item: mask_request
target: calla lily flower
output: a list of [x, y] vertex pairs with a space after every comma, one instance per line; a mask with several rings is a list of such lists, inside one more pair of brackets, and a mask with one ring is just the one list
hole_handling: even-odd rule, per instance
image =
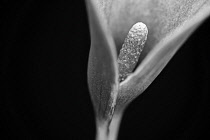
[[[88, 67], [88, 81], [90, 93], [93, 102], [96, 115], [97, 133], [97, 139], [116, 139], [119, 125], [123, 112], [127, 105], [144, 91], [153, 81], [163, 69], [181, 46], [198, 26], [210, 15], [210, 0], [186, 0], [182, 1], [172, 0], [113, 0], [88, 0], [86, 1], [91, 38], [91, 44]], [[148, 27], [148, 34], [146, 43], [139, 60], [137, 68], [124, 81], [120, 82], [118, 79], [119, 75], [117, 59], [124, 40], [130, 28], [137, 22], [143, 22]]]

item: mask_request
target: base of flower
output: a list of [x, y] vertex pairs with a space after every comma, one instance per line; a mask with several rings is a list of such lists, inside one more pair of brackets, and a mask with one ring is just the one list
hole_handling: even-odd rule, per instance
[[107, 122], [97, 122], [97, 133], [96, 140], [117, 140], [118, 132], [121, 120], [122, 114], [116, 114], [118, 115], [114, 115], [110, 123], [110, 124]]

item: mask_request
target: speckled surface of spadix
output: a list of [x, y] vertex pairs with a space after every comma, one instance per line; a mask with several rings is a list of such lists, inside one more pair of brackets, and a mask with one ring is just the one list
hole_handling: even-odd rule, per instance
[[[90, 31], [91, 33], [91, 44], [88, 67], [88, 83], [92, 100], [96, 114], [97, 124], [97, 132], [101, 137], [104, 133], [104, 139], [116, 139], [117, 132], [118, 131], [108, 131], [114, 129], [118, 129], [117, 125], [119, 125], [120, 119], [123, 111], [128, 104], [145, 90], [159, 74], [181, 46], [198, 26], [210, 15], [210, 0], [197, 0], [199, 1], [187, 0], [183, 1], [179, 0], [144, 0], [106, 0], [108, 1], [100, 0], [86, 0]], [[146, 44], [142, 53], [141, 61], [136, 70], [121, 83], [118, 82], [117, 56], [117, 51], [122, 44], [125, 37], [132, 25], [137, 22], [142, 22], [147, 25], [149, 31]], [[118, 122], [113, 128], [112, 123], [114, 124]], [[112, 134], [109, 132], [115, 132], [116, 134]], [[97, 139], [102, 139], [98, 135]], [[118, 118], [113, 121], [112, 118]]]

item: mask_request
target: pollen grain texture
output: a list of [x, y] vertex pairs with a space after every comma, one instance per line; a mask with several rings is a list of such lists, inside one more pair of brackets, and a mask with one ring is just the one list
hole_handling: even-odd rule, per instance
[[140, 55], [144, 47], [145, 43], [147, 39], [148, 30], [146, 25], [144, 23], [140, 22], [136, 23], [136, 25], [135, 23], [129, 31], [126, 38], [125, 39], [119, 54], [118, 59], [119, 78], [119, 82], [121, 82], [125, 80], [130, 73], [132, 73], [138, 61]]

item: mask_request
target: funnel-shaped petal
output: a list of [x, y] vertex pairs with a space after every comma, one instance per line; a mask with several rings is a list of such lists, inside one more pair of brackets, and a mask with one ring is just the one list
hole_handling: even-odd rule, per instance
[[[113, 114], [120, 116], [126, 105], [139, 95], [147, 88], [163, 69], [184, 42], [192, 33], [210, 14], [210, 0], [86, 0], [87, 5], [91, 35], [91, 45], [88, 68], [88, 81], [92, 99], [96, 112], [97, 118], [99, 119], [111, 121]], [[147, 26], [148, 30], [147, 40], [142, 51], [136, 68], [133, 73], [129, 74], [120, 84], [118, 80], [119, 76], [118, 69], [118, 55], [128, 32], [133, 25], [138, 22], [142, 22]]]

